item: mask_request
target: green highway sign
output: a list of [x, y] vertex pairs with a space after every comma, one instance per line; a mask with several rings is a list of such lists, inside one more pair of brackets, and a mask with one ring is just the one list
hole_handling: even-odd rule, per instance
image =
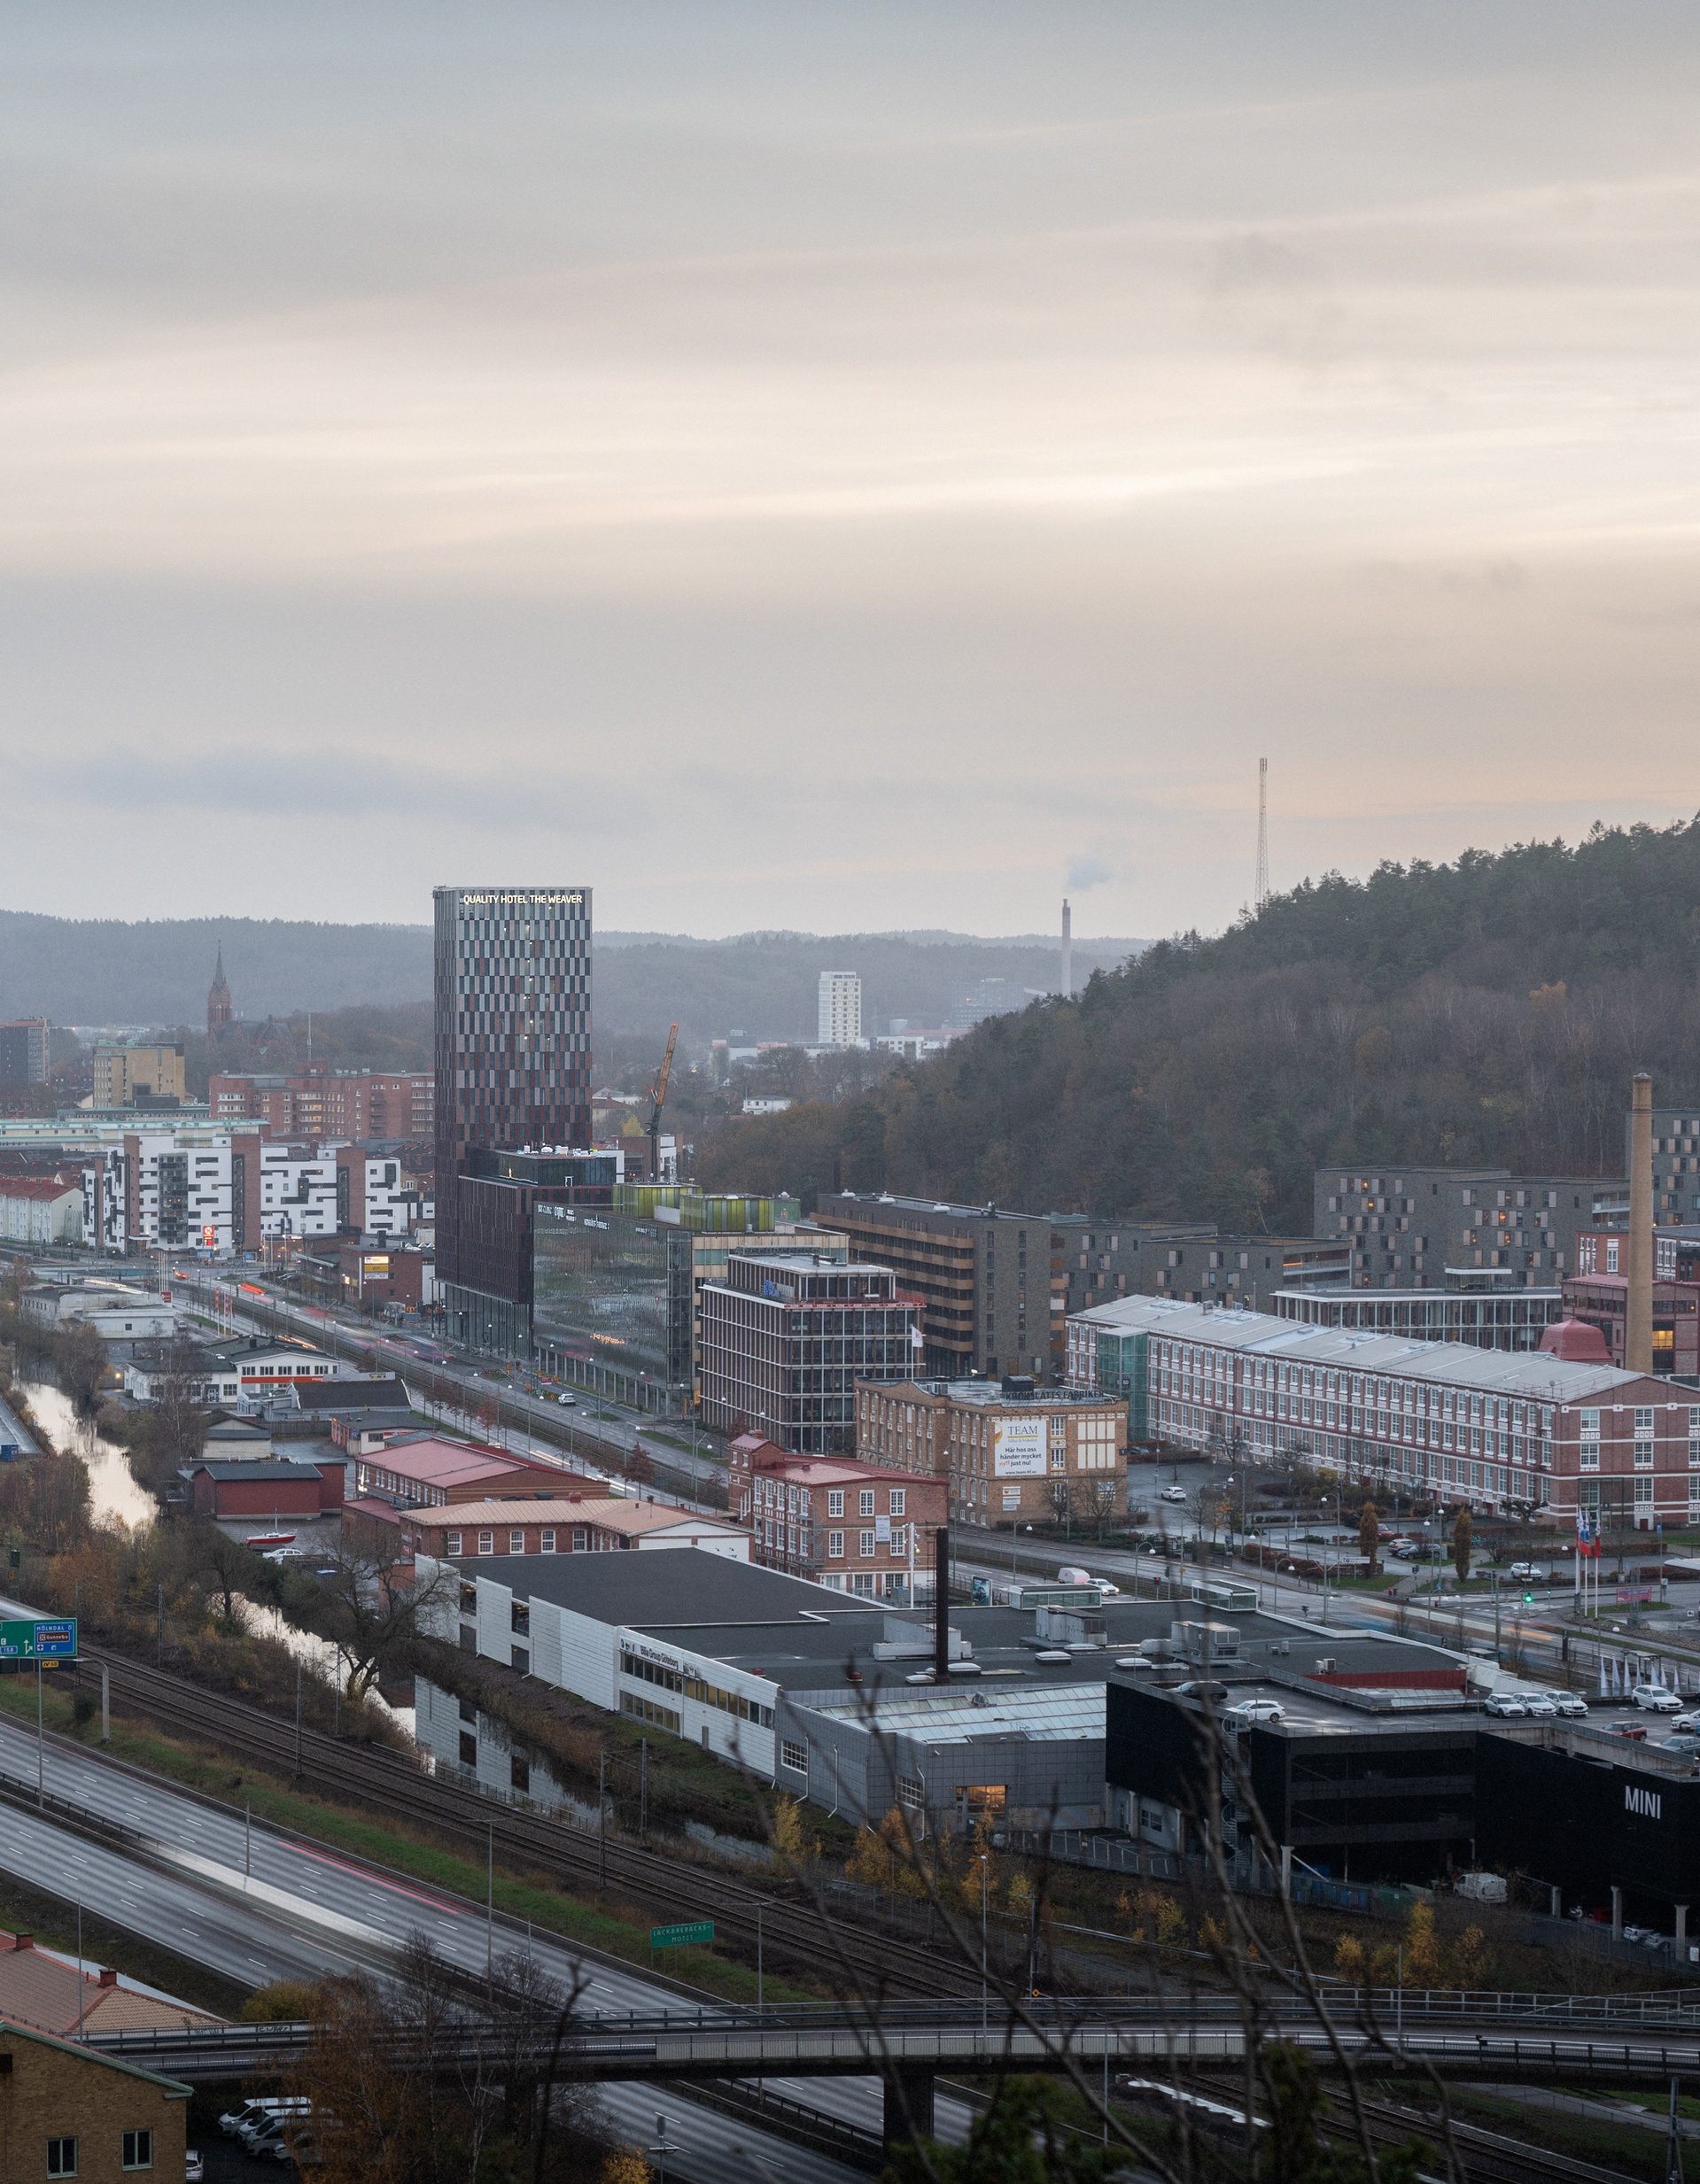
[[715, 1929], [711, 1921], [651, 1927], [649, 1940], [650, 1949], [698, 1946], [711, 1946]]
[[55, 1620], [35, 1619], [0, 1622], [0, 1660], [74, 1658], [77, 1651], [77, 1626], [75, 1619]]

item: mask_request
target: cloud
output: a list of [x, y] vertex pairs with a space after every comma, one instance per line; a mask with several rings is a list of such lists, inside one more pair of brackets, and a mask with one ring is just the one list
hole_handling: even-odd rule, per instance
[[1065, 884], [1072, 893], [1084, 893], [1112, 879], [1114, 876], [1109, 864], [1096, 856], [1075, 856], [1069, 863]]

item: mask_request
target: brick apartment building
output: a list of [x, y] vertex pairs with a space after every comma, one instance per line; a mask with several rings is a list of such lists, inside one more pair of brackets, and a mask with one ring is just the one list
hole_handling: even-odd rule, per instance
[[863, 1385], [858, 1388], [856, 1452], [860, 1460], [946, 1481], [950, 1518], [990, 1525], [1068, 1516], [1088, 1521], [1102, 1512], [1124, 1508], [1129, 1416], [1125, 1397], [1085, 1387], [1041, 1388], [1029, 1379], [1002, 1381], [907, 1381], [890, 1386]]
[[1552, 1288], [1576, 1267], [1577, 1238], [1583, 1228], [1627, 1225], [1627, 1180], [1599, 1177], [1514, 1176], [1509, 1169], [1383, 1168], [1316, 1169], [1314, 1181], [1316, 1235], [1343, 1239], [1349, 1251], [1351, 1286], [1408, 1289], [1444, 1287], [1447, 1270], [1502, 1269], [1525, 1287]]
[[385, 1073], [332, 1069], [322, 1064], [310, 1064], [291, 1073], [220, 1073], [209, 1078], [208, 1112], [211, 1122], [256, 1121], [277, 1135], [369, 1141], [429, 1141], [433, 1135], [435, 1080], [431, 1072]]
[[911, 1578], [933, 1575], [935, 1535], [948, 1521], [945, 1480], [847, 1459], [795, 1456], [758, 1435], [740, 1436], [728, 1452], [728, 1491], [732, 1514], [752, 1537], [752, 1560], [765, 1567], [858, 1595], [910, 1597]]

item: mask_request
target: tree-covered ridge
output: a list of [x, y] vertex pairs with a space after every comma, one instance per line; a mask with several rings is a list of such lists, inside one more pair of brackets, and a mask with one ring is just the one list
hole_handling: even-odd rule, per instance
[[1530, 843], [1444, 864], [1384, 865], [1361, 882], [1334, 873], [1296, 888], [1217, 937], [1177, 936], [1091, 982], [1076, 1002], [1048, 1001], [988, 1024], [935, 1061], [902, 1073], [865, 1101], [733, 1124], [701, 1149], [702, 1179], [718, 1188], [794, 1188], [808, 1197], [840, 1177], [845, 1186], [1134, 1218], [1216, 1219], [1225, 1228], [1309, 1232], [1313, 1167], [1335, 1161], [1504, 1165], [1525, 1173], [1620, 1173], [1628, 1077], [1647, 1067], [1661, 1104], [1700, 1098], [1700, 818], [1667, 828], [1594, 829], [1581, 844]]

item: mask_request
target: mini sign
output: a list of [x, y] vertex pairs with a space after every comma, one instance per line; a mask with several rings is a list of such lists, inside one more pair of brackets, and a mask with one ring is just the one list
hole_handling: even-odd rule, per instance
[[649, 1944], [651, 1949], [712, 1945], [714, 1932], [712, 1921], [651, 1927]]
[[74, 1658], [77, 1651], [77, 1625], [74, 1619], [61, 1621], [36, 1620], [0, 1622], [0, 1659]]

